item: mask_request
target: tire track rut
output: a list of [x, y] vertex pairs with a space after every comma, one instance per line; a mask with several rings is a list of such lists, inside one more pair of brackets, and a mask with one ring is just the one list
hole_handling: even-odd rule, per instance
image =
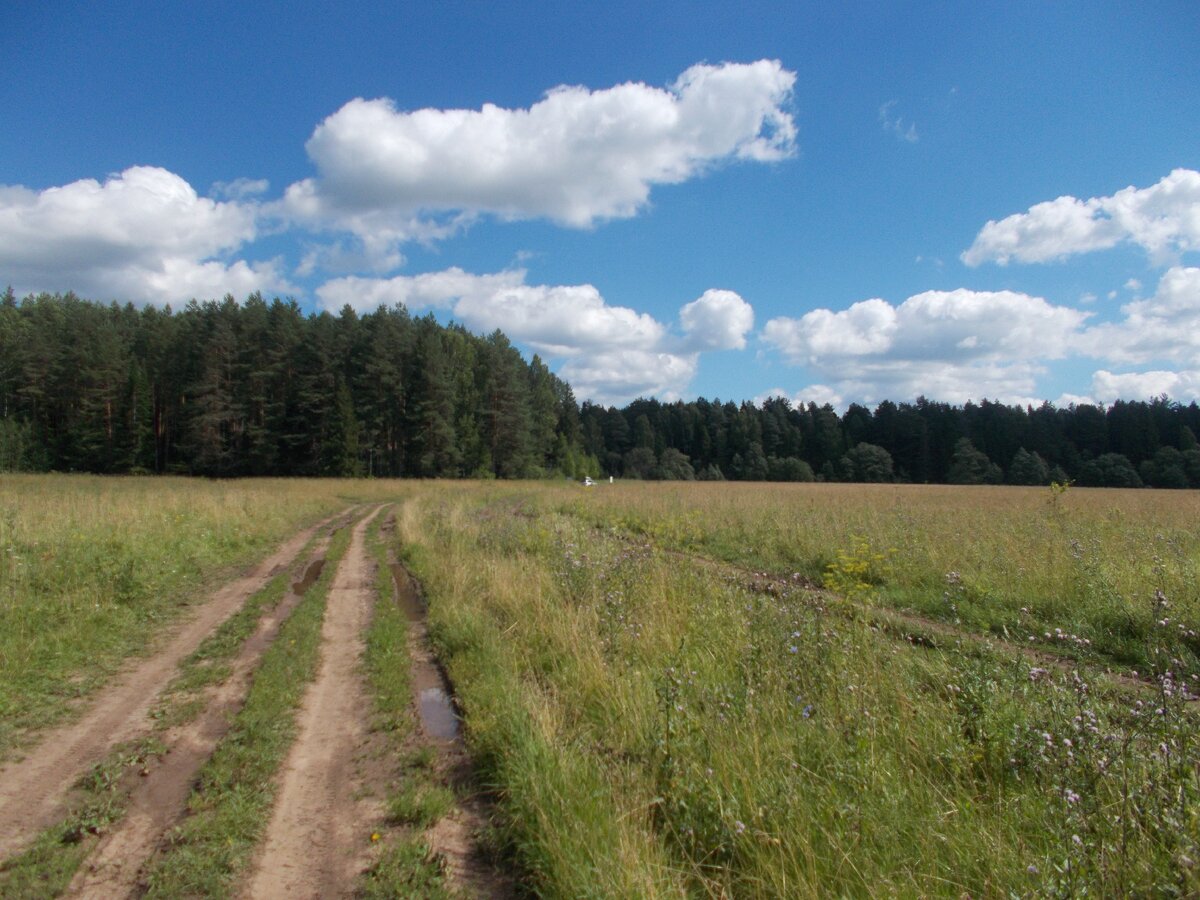
[[199, 771], [230, 728], [233, 719], [244, 703], [263, 654], [275, 640], [283, 623], [289, 618], [320, 571], [330, 539], [328, 535], [319, 542], [304, 567], [306, 573], [274, 607], [266, 611], [231, 663], [229, 675], [220, 683], [204, 692], [204, 710], [196, 719], [168, 730], [163, 739], [168, 752], [146, 772], [131, 794], [125, 814], [114, 828], [105, 833], [66, 891], [66, 897], [121, 897], [138, 896], [141, 870], [166, 832], [185, 815], [188, 797]]
[[306, 693], [297, 721], [297, 737], [284, 765], [277, 799], [262, 849], [243, 895], [249, 897], [321, 898], [351, 895], [358, 875], [369, 860], [370, 837], [359, 824], [372, 818], [366, 800], [357, 797], [356, 759], [367, 740], [370, 702], [362, 682], [361, 667], [365, 631], [370, 619], [374, 598], [374, 563], [365, 545], [366, 529], [384, 507], [380, 505], [354, 526], [350, 544], [330, 587], [322, 629], [322, 656], [317, 675]]
[[40, 831], [63, 817], [70, 789], [85, 772], [115, 746], [148, 730], [146, 717], [181, 661], [195, 651], [209, 634], [233, 614], [253, 594], [262, 588], [271, 577], [290, 566], [311, 537], [345, 513], [339, 513], [300, 531], [284, 542], [276, 551], [200, 605], [161, 649], [139, 662], [100, 693], [80, 719], [44, 733], [22, 758], [0, 767], [0, 859], [7, 858], [25, 847]]

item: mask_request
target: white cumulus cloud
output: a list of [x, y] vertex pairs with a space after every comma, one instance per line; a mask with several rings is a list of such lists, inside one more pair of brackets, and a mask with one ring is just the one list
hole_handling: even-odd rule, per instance
[[279, 210], [314, 227], [337, 227], [384, 246], [406, 240], [435, 238], [463, 226], [481, 213], [509, 219], [545, 218], [570, 227], [588, 227], [601, 220], [631, 217], [646, 205], [653, 185], [681, 183], [729, 160], [774, 161], [793, 155], [796, 127], [786, 107], [796, 75], [775, 60], [761, 60], [749, 64], [693, 65], [666, 89], [633, 82], [597, 90], [576, 86], [558, 86], [529, 108], [509, 109], [486, 103], [479, 109], [398, 109], [390, 99], [354, 99], [321, 122], [305, 146], [319, 174], [289, 186]]
[[1138, 400], [1148, 400], [1165, 394], [1175, 401], [1188, 402], [1200, 399], [1200, 370], [1193, 369], [1176, 371], [1157, 370], [1120, 374], [1115, 374], [1106, 370], [1099, 370], [1093, 374], [1092, 393], [1100, 402], [1111, 403], [1117, 399]]
[[919, 395], [954, 402], [992, 398], [1021, 403], [1033, 400], [1043, 361], [1068, 356], [1088, 314], [1068, 307], [1054, 306], [1041, 298], [1008, 291], [982, 292], [961, 289], [920, 293], [895, 306], [880, 298], [862, 301], [840, 311], [816, 309], [797, 319], [784, 317], [769, 320], [763, 331], [764, 342], [778, 350], [789, 364], [807, 367], [821, 379], [820, 394], [848, 401], [877, 402], [884, 399], [912, 399]]
[[201, 198], [183, 178], [162, 168], [138, 166], [108, 177], [103, 183], [90, 178], [36, 192], [23, 187], [0, 187], [0, 270], [23, 291], [70, 290], [92, 298], [161, 303], [243, 294], [254, 290], [291, 291], [278, 262], [224, 261], [224, 256], [256, 237], [257, 208], [252, 205]]
[[1116, 322], [1099, 324], [1087, 330], [1079, 342], [1080, 350], [1088, 355], [1115, 363], [1142, 365], [1155, 361], [1173, 362], [1188, 365], [1200, 365], [1200, 267], [1172, 267], [1162, 276], [1153, 297], [1133, 301], [1121, 307], [1124, 318]]
[[795, 392], [789, 392], [782, 388], [773, 388], [755, 397], [753, 402], [760, 406], [768, 400], [775, 398], [780, 398], [788, 400], [794, 408], [807, 407], [809, 403], [814, 403], [819, 407], [828, 405], [840, 411], [844, 411], [848, 404], [841, 394], [829, 386], [821, 384], [811, 384]]
[[700, 298], [685, 305], [680, 311], [680, 323], [690, 345], [697, 350], [745, 349], [746, 335], [753, 327], [754, 317], [752, 306], [734, 292], [727, 290], [709, 289]]
[[1085, 200], [1064, 196], [1032, 206], [1027, 212], [988, 222], [960, 258], [971, 267], [990, 261], [1003, 265], [1011, 261], [1027, 263], [1054, 260], [1080, 253], [1110, 248], [1127, 241], [1143, 248], [1157, 261], [1200, 249], [1200, 171], [1178, 168], [1149, 188], [1128, 187], [1112, 195]]
[[672, 399], [680, 396], [696, 373], [701, 351], [744, 348], [746, 332], [753, 326], [753, 309], [733, 291], [711, 290], [680, 309], [678, 335], [649, 314], [609, 304], [593, 285], [529, 285], [523, 269], [480, 275], [453, 268], [438, 272], [382, 278], [346, 277], [330, 280], [316, 290], [323, 308], [336, 310], [347, 304], [361, 312], [400, 302], [412, 309], [442, 308], [476, 331], [489, 332], [499, 328], [511, 338], [553, 359], [563, 360], [558, 373], [569, 381], [579, 397], [603, 403], [622, 403], [644, 394]]
[[269, 182], [265, 179], [238, 178], [228, 182], [222, 181], [215, 182], [212, 186], [211, 193], [219, 197], [234, 200], [242, 200], [266, 193], [269, 187]]

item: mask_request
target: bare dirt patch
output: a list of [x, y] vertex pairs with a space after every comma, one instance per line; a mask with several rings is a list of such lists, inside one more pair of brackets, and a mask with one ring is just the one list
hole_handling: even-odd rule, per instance
[[334, 520], [335, 516], [295, 534], [275, 552], [199, 606], [158, 652], [140, 661], [100, 693], [80, 719], [44, 733], [22, 758], [0, 767], [0, 859], [21, 850], [37, 833], [62, 818], [71, 786], [94, 764], [116, 746], [148, 730], [146, 718], [163, 687], [167, 685], [180, 662], [197, 649], [204, 639], [277, 573], [287, 568], [317, 531]]
[[350, 544], [330, 587], [322, 630], [322, 658], [316, 678], [307, 691], [298, 717], [298, 736], [284, 766], [279, 793], [262, 850], [244, 895], [248, 897], [330, 897], [351, 895], [357, 877], [369, 862], [370, 828], [363, 825], [379, 815], [360, 794], [361, 777], [356, 762], [366, 749], [370, 703], [362, 684], [360, 663], [374, 595], [374, 565], [365, 547], [365, 532], [381, 507], [355, 524]]

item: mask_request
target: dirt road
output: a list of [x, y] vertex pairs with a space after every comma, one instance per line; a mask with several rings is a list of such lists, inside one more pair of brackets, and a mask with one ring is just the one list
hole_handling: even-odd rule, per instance
[[351, 896], [357, 876], [367, 865], [370, 848], [369, 822], [377, 813], [365, 808], [371, 802], [358, 796], [357, 757], [366, 743], [370, 702], [363, 689], [360, 664], [374, 597], [374, 564], [366, 549], [365, 532], [382, 507], [358, 522], [330, 589], [322, 631], [322, 657], [316, 678], [306, 693], [299, 716], [297, 737], [283, 769], [281, 785], [266, 838], [244, 896], [253, 898], [272, 897], [305, 898]]
[[[261, 659], [316, 577], [306, 576], [259, 620], [256, 631], [246, 639], [236, 657], [231, 661], [229, 676], [204, 694], [204, 709], [195, 719], [168, 731], [162, 738], [168, 752], [149, 765], [130, 796], [125, 815], [103, 836], [67, 889], [66, 896], [111, 898], [138, 896], [141, 869], [165, 834], [185, 813], [187, 800], [200, 769], [229, 730], [235, 715], [244, 703]], [[303, 567], [306, 572], [319, 574], [329, 542], [328, 536], [319, 542]]]
[[290, 565], [317, 531], [338, 517], [334, 516], [291, 537], [275, 552], [200, 605], [160, 650], [141, 660], [101, 692], [81, 718], [43, 734], [22, 759], [5, 764], [0, 770], [0, 860], [20, 851], [40, 831], [63, 817], [69, 789], [89, 767], [104, 757], [115, 745], [148, 731], [147, 714], [182, 660], [196, 650], [205, 638], [276, 574]]

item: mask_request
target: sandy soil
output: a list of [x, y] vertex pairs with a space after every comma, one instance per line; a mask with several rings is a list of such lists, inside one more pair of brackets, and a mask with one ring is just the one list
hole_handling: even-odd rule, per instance
[[317, 676], [305, 695], [298, 719], [298, 735], [283, 769], [279, 793], [266, 838], [244, 896], [303, 898], [350, 896], [357, 878], [370, 859], [370, 824], [377, 816], [370, 799], [362, 795], [358, 762], [366, 751], [370, 702], [362, 685], [361, 658], [374, 596], [374, 564], [365, 547], [365, 531], [379, 511], [379, 507], [355, 526], [350, 545], [331, 584], [322, 631], [322, 657]]
[[71, 786], [96, 762], [103, 758], [114, 746], [148, 731], [147, 715], [162, 688], [169, 682], [180, 662], [198, 648], [202, 641], [276, 574], [292, 564], [303, 547], [318, 530], [334, 520], [335, 516], [296, 534], [246, 574], [227, 585], [198, 607], [157, 652], [137, 662], [98, 695], [80, 719], [44, 733], [22, 758], [0, 767], [0, 858], [8, 857], [23, 848], [38, 832], [62, 818]]

